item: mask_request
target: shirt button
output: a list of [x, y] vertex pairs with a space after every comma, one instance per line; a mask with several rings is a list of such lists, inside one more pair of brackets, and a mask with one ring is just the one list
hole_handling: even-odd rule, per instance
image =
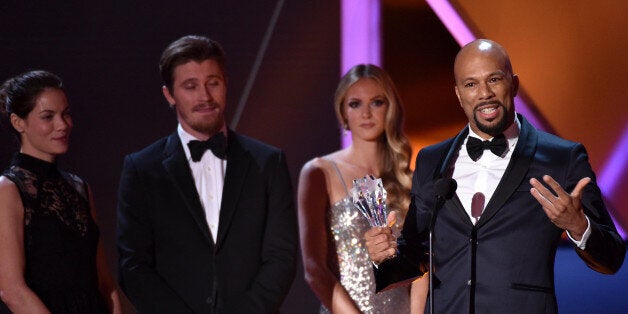
[[468, 286], [471, 286], [472, 284], [472, 280], [468, 280], [467, 283]]

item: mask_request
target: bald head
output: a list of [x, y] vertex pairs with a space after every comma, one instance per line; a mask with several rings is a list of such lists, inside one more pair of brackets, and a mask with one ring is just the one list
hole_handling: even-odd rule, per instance
[[515, 109], [514, 98], [518, 90], [518, 78], [513, 73], [509, 57], [502, 46], [490, 40], [478, 39], [464, 46], [456, 57], [454, 66], [455, 84], [455, 91], [461, 106], [468, 118], [471, 129], [482, 138], [487, 139], [500, 134], [514, 122], [515, 116]]
[[505, 73], [511, 75], [513, 74], [511, 62], [506, 50], [499, 43], [486, 39], [477, 39], [462, 47], [455, 58], [454, 69], [454, 73], [457, 84], [460, 79], [465, 79], [459, 77], [460, 68], [467, 65], [470, 62], [480, 57], [489, 58], [500, 64]]

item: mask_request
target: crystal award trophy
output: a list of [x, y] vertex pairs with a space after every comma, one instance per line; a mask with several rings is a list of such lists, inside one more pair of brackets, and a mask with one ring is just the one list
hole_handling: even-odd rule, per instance
[[372, 175], [366, 175], [365, 177], [353, 180], [353, 188], [351, 191], [352, 198], [354, 206], [357, 208], [368, 221], [371, 227], [383, 227], [387, 226], [387, 220], [388, 212], [386, 204], [386, 199], [387, 193], [383, 186], [381, 178], [376, 178]]

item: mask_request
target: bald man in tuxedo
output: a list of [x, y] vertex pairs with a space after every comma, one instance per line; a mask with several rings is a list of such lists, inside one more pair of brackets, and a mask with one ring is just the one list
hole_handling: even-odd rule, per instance
[[617, 272], [624, 260], [626, 249], [606, 209], [584, 146], [538, 130], [521, 115], [516, 113], [514, 100], [520, 80], [513, 72], [509, 57], [502, 46], [491, 40], [479, 39], [463, 47], [456, 57], [454, 68], [456, 95], [470, 123], [458, 135], [445, 141], [422, 149], [417, 157], [411, 193], [412, 201], [401, 236], [397, 241], [388, 228], [373, 228], [364, 235], [371, 258], [377, 266], [376, 275], [379, 290], [415, 278], [428, 270], [429, 227], [437, 199], [434, 184], [439, 178], [454, 178], [458, 186], [454, 197], [446, 201], [436, 216], [434, 232], [434, 313], [557, 313], [557, 305], [554, 288], [554, 259], [561, 236], [565, 230], [577, 253], [589, 267], [599, 272], [609, 274]]

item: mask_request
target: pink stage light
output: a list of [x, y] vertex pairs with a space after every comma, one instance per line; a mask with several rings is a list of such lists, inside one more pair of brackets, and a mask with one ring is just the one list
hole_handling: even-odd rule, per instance
[[[602, 191], [607, 197], [612, 198], [615, 193], [615, 189], [621, 180], [625, 180], [626, 174], [626, 170], [628, 163], [628, 124], [626, 124], [619, 141], [615, 146], [615, 150], [610, 155], [597, 180], [599, 186]], [[626, 239], [626, 232], [622, 229], [620, 224], [615, 220], [618, 230], [624, 239]]]
[[[452, 36], [458, 43], [461, 47], [476, 39], [476, 37], [449, 2], [445, 0], [426, 0], [426, 1], [439, 18], [443, 24], [448, 30]], [[547, 126], [543, 124], [539, 118], [529, 108], [521, 98], [517, 96], [515, 100], [517, 111], [525, 115], [531, 124], [540, 129], [547, 130]]]
[[[345, 73], [352, 67], [357, 64], [364, 63], [369, 63], [377, 65], [381, 65], [381, 47], [380, 40], [381, 36], [380, 17], [380, 0], [342, 0], [341, 3], [341, 63], [341, 74]], [[346, 135], [341, 135], [341, 144], [343, 148], [349, 146], [351, 142], [350, 130]]]
[[[611, 156], [598, 179], [598, 184], [601, 190], [606, 197], [612, 197], [613, 191], [618, 181], [625, 173], [625, 169], [628, 162], [628, 154], [624, 153], [628, 150], [628, 127], [627, 125], [620, 142], [616, 147], [616, 151]], [[456, 11], [447, 0], [425, 0], [427, 2], [460, 46], [462, 46], [476, 39], [475, 35], [471, 31]], [[540, 129], [545, 130], [549, 129], [541, 121], [534, 112], [530, 110], [523, 100], [516, 96], [515, 103], [518, 112], [522, 113], [533, 125]], [[621, 227], [622, 226], [615, 221], [620, 234], [625, 240], [626, 234]]]
[[[341, 0], [341, 25], [342, 29], [341, 40], [341, 70], [342, 74], [346, 73], [353, 65], [361, 63], [369, 63], [381, 65], [381, 51], [380, 0]], [[620, 141], [616, 147], [616, 151], [610, 157], [598, 178], [598, 183], [605, 196], [611, 197], [615, 188], [625, 171], [628, 160], [628, 154], [624, 153], [628, 150], [628, 124]], [[461, 47], [477, 38], [447, 0], [425, 0], [427, 2], [456, 41]], [[518, 95], [515, 99], [517, 111], [521, 113], [536, 127], [543, 130], [549, 129]], [[341, 147], [348, 147], [351, 142], [350, 134], [341, 135]], [[620, 224], [615, 223], [622, 237], [626, 239], [626, 234], [622, 229]]]

